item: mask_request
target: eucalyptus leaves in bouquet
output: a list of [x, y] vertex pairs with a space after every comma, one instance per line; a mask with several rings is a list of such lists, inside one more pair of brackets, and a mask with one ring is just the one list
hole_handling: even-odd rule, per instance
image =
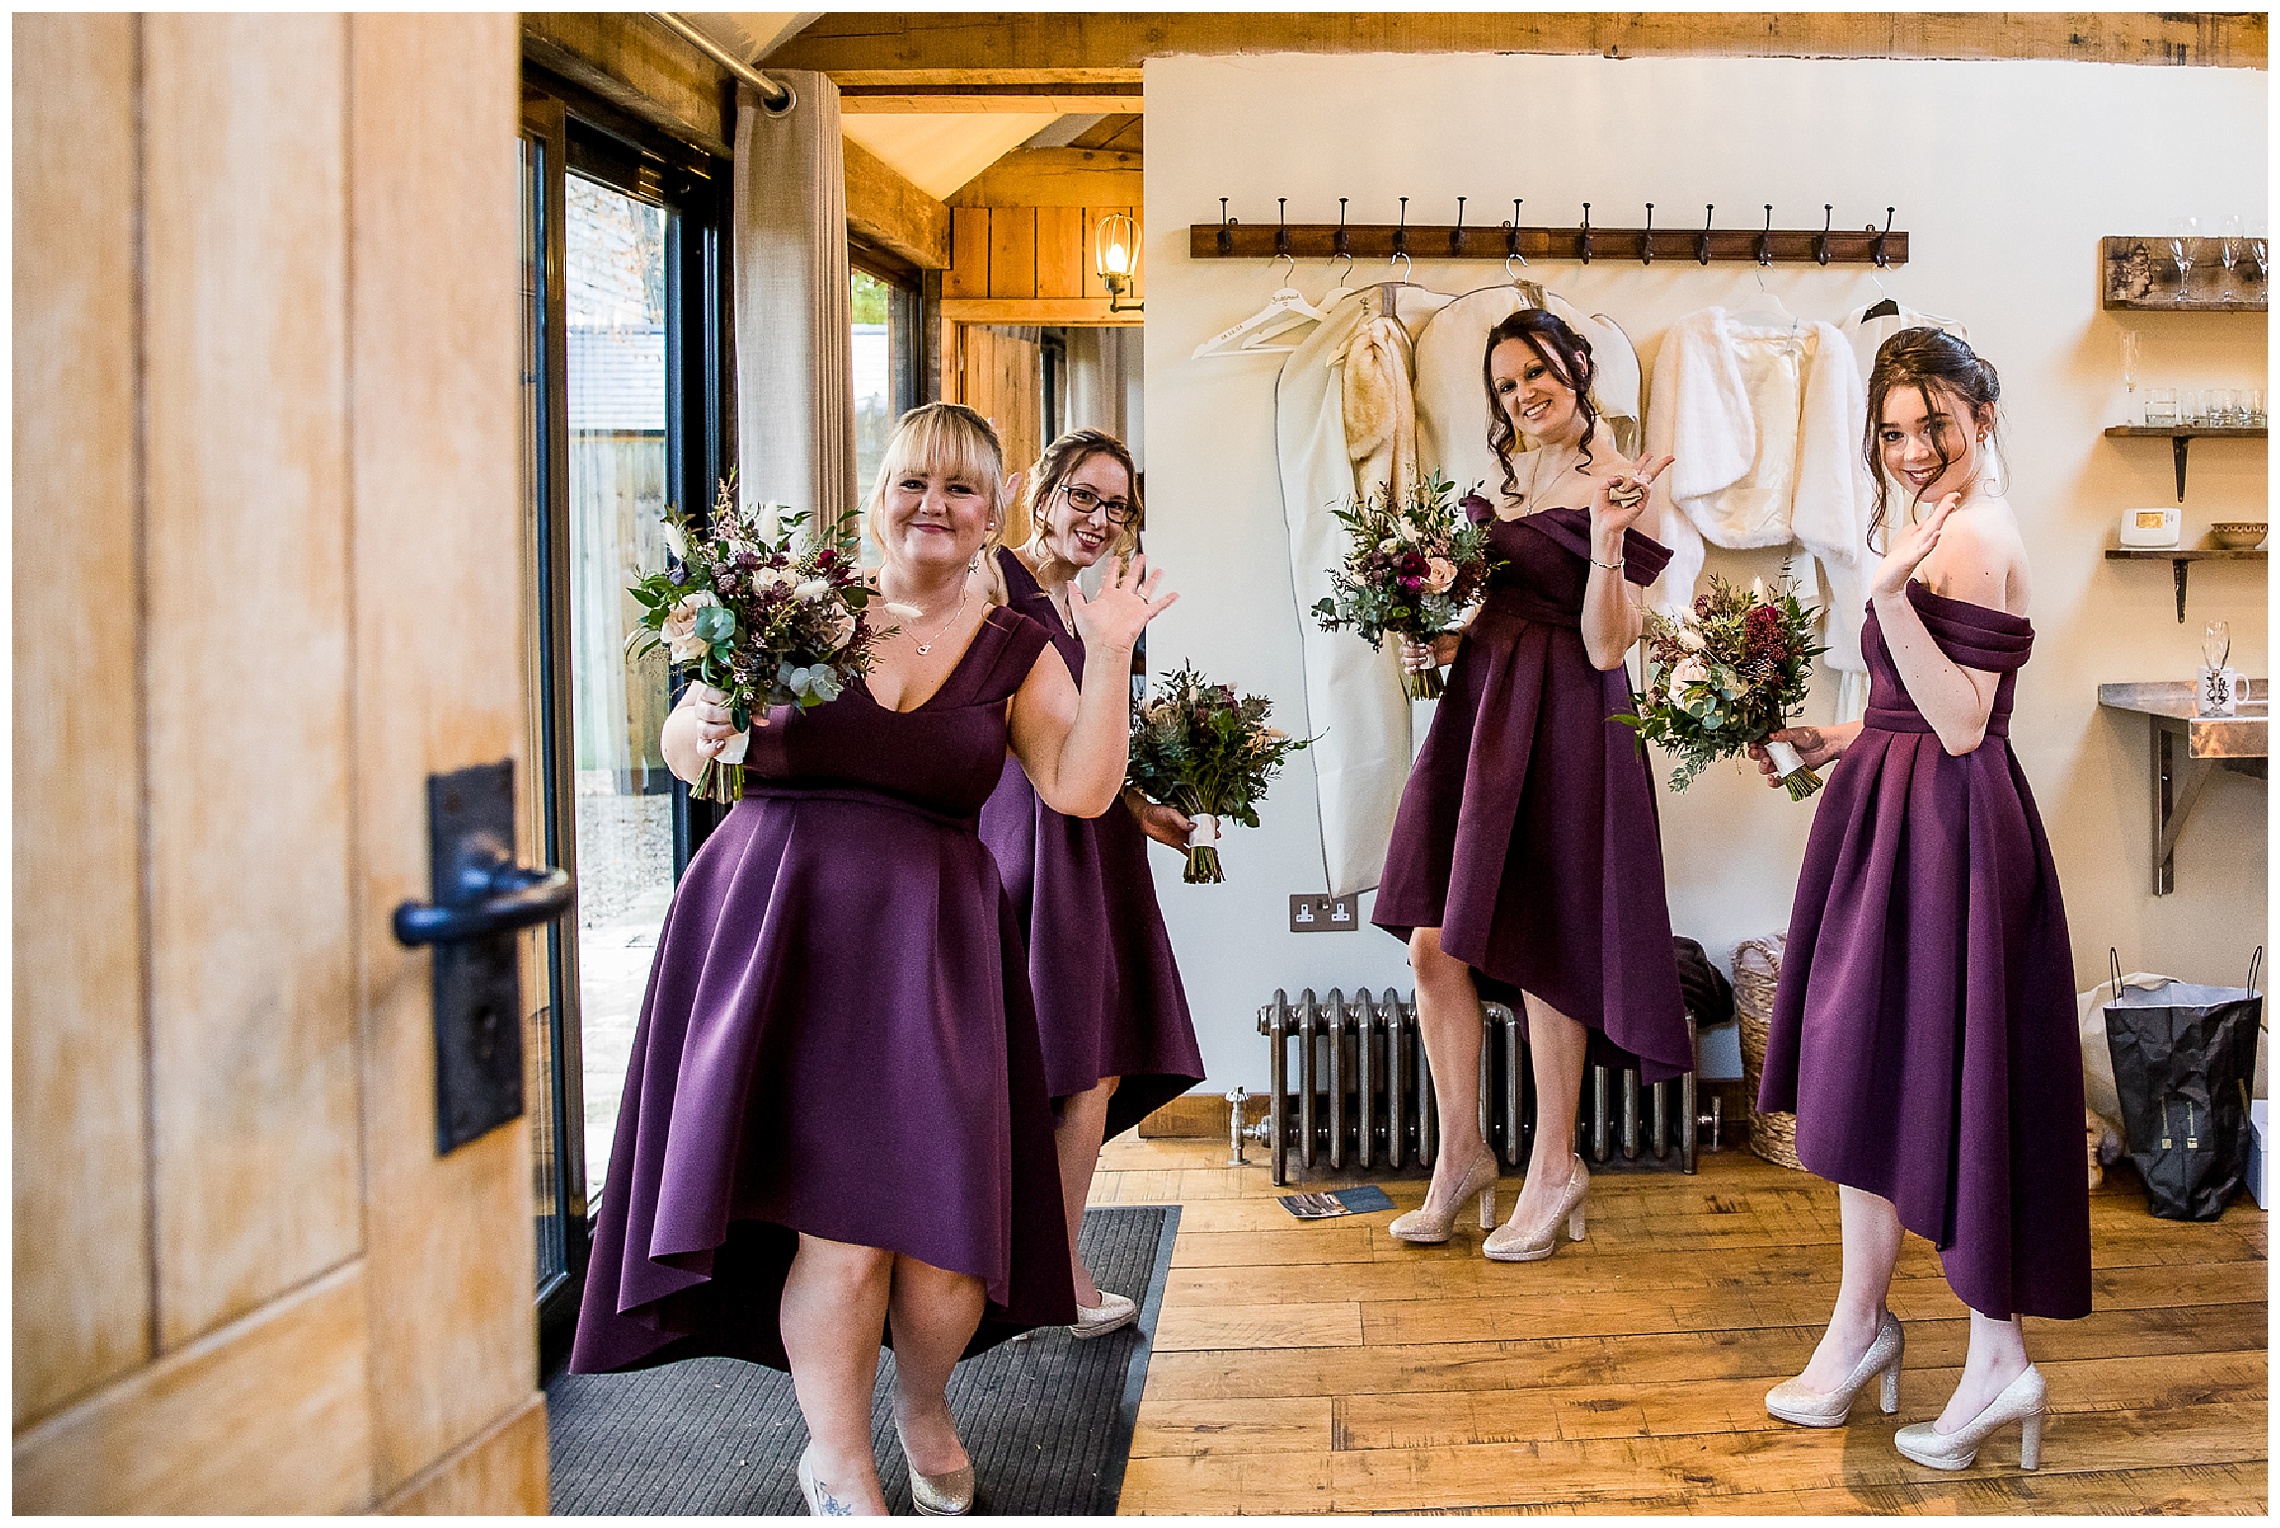
[[1806, 700], [1813, 657], [1824, 649], [1812, 641], [1812, 623], [1818, 612], [1801, 605], [1789, 580], [1772, 592], [1758, 579], [1745, 591], [1713, 575], [1710, 590], [1697, 598], [1692, 611], [1678, 620], [1650, 612], [1645, 621], [1647, 687], [1636, 714], [1612, 718], [1635, 727], [1642, 737], [1675, 758], [1669, 784], [1680, 792], [1714, 759], [1742, 756], [1752, 743], [1765, 745], [1792, 800], [1803, 800], [1822, 788], [1822, 781], [1787, 744], [1767, 741]]
[[[1376, 649], [1388, 632], [1420, 642], [1454, 628], [1463, 612], [1478, 600], [1490, 571], [1490, 548], [1485, 530], [1457, 506], [1453, 482], [1437, 474], [1397, 496], [1387, 484], [1333, 512], [1351, 536], [1344, 565], [1330, 571], [1334, 595], [1317, 602], [1314, 611], [1324, 631], [1352, 628]], [[1411, 699], [1435, 698], [1444, 690], [1437, 668], [1403, 676], [1404, 693]]]
[[[830, 542], [798, 546], [806, 517], [779, 506], [738, 506], [731, 478], [721, 483], [710, 518], [699, 524], [669, 506], [665, 513], [670, 558], [664, 570], [644, 575], [628, 590], [644, 611], [626, 644], [634, 657], [662, 647], [674, 664], [695, 668], [695, 679], [718, 693], [740, 731], [769, 706], [810, 707], [836, 699], [850, 680], [869, 671], [875, 646], [889, 631], [872, 628], [865, 613], [873, 594], [864, 582], [858, 542], [851, 526]], [[741, 737], [705, 764], [691, 790], [698, 799], [733, 803], [741, 794], [744, 741]]]
[[1263, 697], [1237, 694], [1228, 686], [1209, 683], [1187, 664], [1158, 683], [1152, 696], [1134, 712], [1127, 782], [1150, 799], [1176, 808], [1196, 821], [1183, 878], [1187, 883], [1220, 883], [1224, 878], [1218, 847], [1221, 818], [1253, 828], [1259, 825], [1257, 807], [1288, 755], [1308, 745], [1267, 724], [1271, 703]]

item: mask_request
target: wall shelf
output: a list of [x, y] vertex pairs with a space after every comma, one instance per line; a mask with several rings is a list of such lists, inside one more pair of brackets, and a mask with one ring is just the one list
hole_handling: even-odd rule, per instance
[[2214, 426], [2192, 425], [2168, 426], [2119, 425], [2109, 427], [2102, 433], [2109, 438], [2167, 438], [2172, 442], [2177, 501], [2182, 504], [2185, 494], [2189, 443], [2196, 438], [2221, 439], [2268, 439], [2268, 426]]
[[[2110, 311], [2265, 314], [2268, 308], [2268, 279], [2251, 279], [2252, 266], [2244, 238], [2229, 284], [2219, 258], [2221, 239], [2209, 237], [2188, 240], [2195, 252], [2184, 300], [2178, 300], [2178, 277], [2166, 236], [2107, 236], [2100, 240], [2101, 306]], [[2227, 286], [2237, 295], [2229, 299], [2219, 295]]]
[[2267, 561], [2267, 551], [2258, 548], [2132, 548], [2109, 547], [2104, 554], [2109, 561], [2166, 561], [2172, 563], [2178, 622], [2184, 623], [2187, 586], [2187, 568], [2191, 562], [2207, 560], [2220, 560]]
[[2261, 779], [2266, 777], [2269, 733], [2269, 679], [2248, 678], [2237, 716], [2209, 718], [2197, 716], [2194, 683], [2180, 681], [2099, 685], [2099, 704], [2111, 709], [2143, 715], [2149, 719], [2153, 820], [2153, 894], [2160, 897], [2174, 890], [2174, 850], [2184, 824], [2214, 769], [2220, 767]]

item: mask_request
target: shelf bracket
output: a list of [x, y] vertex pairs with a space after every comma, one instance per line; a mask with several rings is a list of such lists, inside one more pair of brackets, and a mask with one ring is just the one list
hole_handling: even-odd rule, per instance
[[[2189, 562], [2181, 558], [2172, 560], [2173, 576], [2175, 591], [2177, 619], [2180, 624], [2185, 623], [2188, 573]], [[2180, 439], [2180, 451], [2183, 445]]]
[[[2182, 505], [2185, 497], [2187, 473], [2188, 450], [2191, 437], [2185, 434], [2179, 434], [2172, 437], [2172, 442], [2177, 502]], [[2180, 570], [2180, 599], [2182, 602], [2182, 574]], [[2182, 621], [2182, 605], [2180, 618]]]

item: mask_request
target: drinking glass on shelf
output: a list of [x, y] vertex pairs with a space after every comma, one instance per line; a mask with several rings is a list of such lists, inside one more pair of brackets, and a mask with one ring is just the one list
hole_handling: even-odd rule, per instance
[[2238, 390], [2229, 388], [2220, 388], [2212, 391], [2212, 401], [2207, 422], [2213, 426], [2232, 427], [2241, 424]]
[[2178, 424], [2178, 390], [2172, 387], [2150, 387], [2145, 391], [2144, 422], [2148, 427], [2172, 427]]
[[2242, 422], [2249, 427], [2264, 428], [2267, 424], [2265, 394], [2263, 389], [2257, 388], [2245, 391], [2242, 411]]
[[2197, 254], [2195, 242], [2199, 235], [2199, 223], [2196, 217], [2183, 217], [2174, 221], [2168, 243], [2172, 261], [2178, 271], [2179, 283], [2176, 301], [2181, 303], [2187, 300], [2191, 273]]
[[2201, 642], [2201, 653], [2204, 666], [2210, 669], [2222, 669], [2228, 660], [2230, 643], [2229, 624], [2226, 620], [2213, 620], [2205, 624]]
[[2243, 239], [2243, 223], [2239, 215], [2227, 215], [2220, 221], [2218, 258], [2224, 273], [2220, 293], [2221, 300], [2230, 303], [2238, 300], [2232, 285], [2232, 275], [2240, 256]]

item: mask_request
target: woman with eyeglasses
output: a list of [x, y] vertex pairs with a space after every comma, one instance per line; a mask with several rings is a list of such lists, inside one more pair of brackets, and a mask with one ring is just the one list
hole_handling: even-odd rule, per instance
[[[1203, 1079], [1204, 1072], [1189, 1010], [1146, 860], [1145, 837], [1184, 850], [1193, 824], [1184, 814], [1125, 790], [1124, 806], [1091, 819], [1061, 814], [1042, 802], [1018, 762], [1010, 758], [980, 822], [1024, 929], [1048, 1086], [1056, 1111], [1055, 1133], [1078, 1315], [1072, 1334], [1087, 1339], [1121, 1328], [1138, 1315], [1133, 1298], [1100, 1290], [1077, 1251], [1077, 1235], [1101, 1144]], [[1053, 441], [1029, 475], [1024, 538], [1020, 512], [1010, 519], [1008, 539], [979, 575], [989, 596], [1041, 624], [1081, 683], [1125, 682], [1122, 676], [1085, 677], [1082, 646], [1072, 622], [1070, 591], [1079, 574], [1105, 557], [1129, 557], [1136, 548], [1141, 514], [1133, 459], [1114, 436], [1086, 428]]]

